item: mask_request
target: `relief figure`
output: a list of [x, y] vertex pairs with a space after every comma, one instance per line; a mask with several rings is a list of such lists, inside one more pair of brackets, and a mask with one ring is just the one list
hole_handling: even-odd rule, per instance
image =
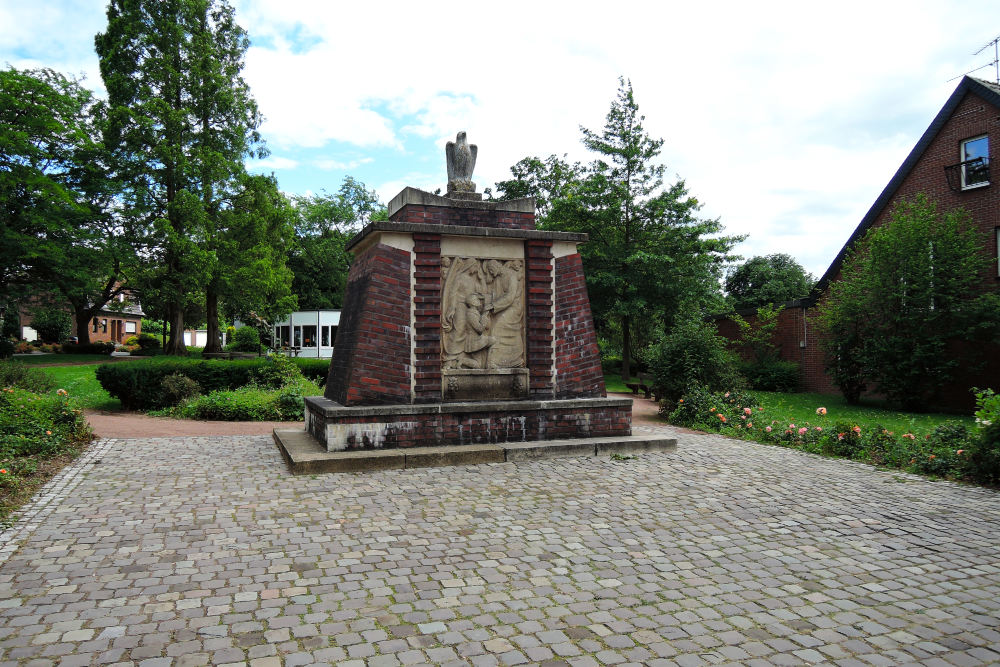
[[488, 368], [516, 368], [524, 366], [524, 321], [523, 280], [520, 261], [514, 260], [503, 262], [499, 260], [491, 259], [484, 262], [485, 279], [492, 299], [487, 304], [487, 308], [493, 312], [491, 331], [497, 342], [490, 347], [488, 357]]

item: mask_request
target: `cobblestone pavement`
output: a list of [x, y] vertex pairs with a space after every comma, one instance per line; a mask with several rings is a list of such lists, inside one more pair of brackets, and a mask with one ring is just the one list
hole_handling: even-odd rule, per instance
[[547, 664], [875, 664], [974, 665], [1000, 663], [1000, 494], [719, 437], [678, 432], [679, 450], [627, 459], [587, 458], [449, 468], [290, 477], [269, 437], [237, 436], [102, 441], [45, 489], [0, 547], [0, 664], [276, 665]]

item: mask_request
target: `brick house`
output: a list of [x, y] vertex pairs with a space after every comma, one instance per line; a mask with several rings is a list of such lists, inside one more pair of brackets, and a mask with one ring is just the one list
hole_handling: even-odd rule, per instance
[[[105, 342], [121, 343], [133, 336], [138, 336], [141, 331], [143, 312], [138, 302], [129, 298], [124, 294], [120, 294], [91, 320], [88, 329], [90, 343]], [[20, 339], [31, 341], [37, 339], [37, 334], [31, 326], [33, 308], [43, 301], [37, 297], [19, 308]], [[79, 337], [76, 320], [69, 308], [65, 307], [71, 318], [70, 337]]]
[[[983, 292], [1000, 290], [1000, 257], [997, 250], [1000, 237], [1000, 178], [990, 172], [991, 153], [1000, 143], [1000, 85], [966, 76], [948, 99], [817, 284], [810, 296], [786, 303], [775, 336], [782, 358], [800, 363], [800, 389], [811, 392], [839, 393], [824, 370], [824, 355], [815, 324], [816, 306], [826, 294], [830, 284], [839, 279], [843, 262], [849, 249], [863, 238], [869, 229], [884, 224], [898, 201], [911, 199], [921, 192], [936, 202], [941, 212], [963, 207], [968, 212], [981, 236], [983, 253], [992, 260], [980, 284]], [[942, 391], [942, 402], [946, 407], [964, 409], [973, 404], [969, 388], [973, 386], [998, 388], [1000, 373], [1000, 348], [994, 347], [985, 352], [987, 366], [979, 373], [966, 373]], [[734, 340], [739, 333], [731, 319], [719, 318], [717, 326], [722, 335]]]

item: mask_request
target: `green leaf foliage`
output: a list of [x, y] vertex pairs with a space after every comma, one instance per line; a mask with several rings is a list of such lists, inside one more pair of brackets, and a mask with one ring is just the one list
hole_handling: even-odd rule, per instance
[[732, 307], [738, 310], [770, 305], [781, 305], [791, 300], [808, 296], [815, 281], [812, 275], [806, 272], [800, 264], [789, 255], [781, 253], [754, 257], [728, 272], [725, 282], [725, 290], [732, 303]]
[[635, 351], [644, 347], [659, 331], [671, 329], [678, 320], [720, 301], [719, 280], [732, 248], [743, 237], [723, 236], [721, 222], [697, 217], [700, 203], [689, 195], [683, 180], [664, 185], [665, 166], [657, 162], [664, 141], [647, 136], [630, 83], [622, 79], [601, 132], [581, 128], [584, 146], [596, 156], [589, 165], [571, 164], [560, 158], [526, 158], [513, 167], [514, 179], [496, 184], [502, 198], [533, 195], [539, 203], [540, 226], [546, 229], [588, 233], [590, 240], [581, 249], [593, 314], [601, 336], [621, 342], [623, 378], [628, 376]]
[[995, 294], [979, 292], [986, 259], [981, 252], [981, 240], [962, 209], [940, 213], [935, 204], [922, 194], [912, 200], [899, 203], [886, 224], [872, 229], [845, 260], [841, 280], [831, 284], [829, 295], [820, 305], [820, 321], [827, 334], [828, 369], [848, 400], [855, 400], [866, 387], [875, 389], [899, 406], [918, 410], [930, 408], [938, 390], [949, 382], [961, 366], [974, 367], [978, 362], [973, 348], [963, 353], [949, 344], [953, 341], [996, 340], [1000, 329], [1000, 300]]

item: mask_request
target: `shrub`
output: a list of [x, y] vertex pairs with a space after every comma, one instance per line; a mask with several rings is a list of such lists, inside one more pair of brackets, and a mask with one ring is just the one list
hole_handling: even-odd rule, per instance
[[1000, 396], [990, 389], [982, 390], [974, 389], [976, 396], [976, 428], [968, 442], [968, 452], [964, 452], [965, 469], [970, 477], [982, 483], [1000, 484]]
[[54, 387], [54, 382], [50, 376], [40, 369], [13, 361], [0, 361], [0, 388], [16, 388], [40, 394], [51, 391]]
[[32, 348], [30, 344], [26, 341], [20, 341], [15, 343], [15, 347], [14, 352], [17, 354], [23, 354], [31, 352]]
[[139, 337], [134, 335], [127, 338], [123, 341], [123, 345], [128, 346], [138, 346], [139, 342]]
[[280, 389], [266, 389], [253, 385], [233, 390], [219, 391], [195, 398], [170, 412], [173, 416], [194, 419], [236, 421], [301, 420], [304, 416], [303, 396], [305, 392], [314, 392], [316, 387], [307, 381], [301, 379]]
[[151, 355], [160, 350], [161, 346], [160, 338], [149, 333], [143, 332], [138, 338], [138, 344], [142, 355]]
[[227, 344], [226, 349], [230, 351], [259, 353], [260, 349], [260, 338], [259, 331], [255, 328], [251, 326], [245, 326], [235, 330], [232, 336], [231, 342]]
[[705, 430], [718, 430], [746, 423], [748, 416], [752, 416], [759, 404], [757, 399], [753, 394], [738, 390], [723, 392], [714, 392], [702, 385], [694, 385], [681, 397], [675, 401], [666, 400], [661, 403], [661, 414], [669, 410], [669, 421], [673, 424]]
[[[855, 459], [861, 458], [866, 449], [861, 436], [861, 430], [860, 425], [843, 422], [837, 422], [826, 439], [821, 443], [821, 452], [826, 455]], [[879, 447], [881, 443], [869, 444], [869, 448], [874, 446], [877, 451], [876, 457], [884, 460], [884, 451]], [[881, 459], [878, 463], [885, 463]]]
[[165, 400], [171, 405], [176, 405], [184, 400], [201, 394], [201, 387], [196, 381], [180, 373], [175, 373], [165, 377], [161, 383]]
[[0, 468], [16, 457], [49, 456], [69, 445], [79, 444], [90, 440], [91, 433], [82, 412], [71, 405], [64, 393], [53, 396], [41, 396], [33, 392], [17, 388], [0, 389]]
[[45, 342], [60, 342], [69, 337], [72, 325], [70, 315], [63, 309], [53, 306], [43, 306], [36, 309], [32, 314], [31, 327], [36, 330], [41, 340]]
[[68, 354], [98, 354], [107, 355], [114, 351], [115, 347], [114, 343], [108, 342], [94, 342], [92, 343], [66, 343], [61, 346], [61, 352]]
[[0, 359], [7, 359], [11, 358], [15, 351], [15, 347], [14, 343], [5, 337], [0, 337]]
[[123, 408], [129, 410], [148, 410], [166, 407], [171, 404], [163, 389], [163, 379], [170, 375], [181, 374], [196, 382], [205, 393], [232, 390], [252, 384], [267, 388], [278, 388], [301, 376], [296, 365], [283, 354], [268, 358], [241, 360], [194, 360], [160, 357], [155, 359], [114, 364], [104, 364], [98, 367], [95, 374], [98, 381], [108, 394], [121, 400]]
[[264, 359], [262, 364], [253, 371], [253, 378], [256, 383], [265, 387], [275, 388], [282, 387], [294, 382], [303, 376], [301, 369], [290, 358], [282, 354], [274, 354]]
[[714, 326], [693, 317], [682, 321], [659, 343], [649, 348], [647, 355], [648, 365], [653, 375], [655, 387], [668, 399], [675, 400], [683, 395], [688, 388], [699, 385], [713, 391], [742, 388], [746, 383], [738, 371], [735, 356], [726, 349], [726, 340], [717, 334]]
[[325, 383], [329, 373], [330, 365], [330, 359], [300, 358], [292, 358], [293, 363], [301, 370], [302, 375], [322, 387]]
[[799, 364], [794, 362], [775, 359], [760, 361], [744, 362], [740, 367], [741, 372], [752, 389], [763, 391], [773, 391], [791, 393], [797, 391], [799, 378]]

